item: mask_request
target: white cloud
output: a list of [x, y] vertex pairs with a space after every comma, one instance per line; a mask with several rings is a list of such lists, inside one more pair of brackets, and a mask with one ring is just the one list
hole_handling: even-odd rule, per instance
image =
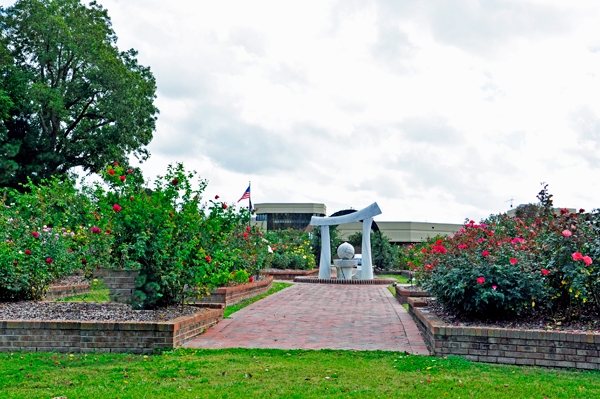
[[515, 1], [440, 0], [435, 2], [358, 0], [285, 2], [277, 1], [209, 1], [107, 0], [102, 2], [111, 16], [121, 49], [136, 48], [141, 63], [150, 66], [157, 79], [160, 115], [149, 161], [141, 166], [150, 177], [163, 172], [167, 163], [181, 161], [209, 180], [208, 197], [218, 194], [227, 201], [236, 201], [252, 179], [253, 202], [324, 202], [331, 212], [350, 207], [359, 208], [378, 200], [383, 213], [379, 220], [462, 222], [506, 210], [511, 197], [518, 203], [534, 202], [542, 181], [548, 182], [557, 206], [591, 208], [597, 205], [600, 127], [600, 45], [599, 4], [594, 1], [529, 0]]

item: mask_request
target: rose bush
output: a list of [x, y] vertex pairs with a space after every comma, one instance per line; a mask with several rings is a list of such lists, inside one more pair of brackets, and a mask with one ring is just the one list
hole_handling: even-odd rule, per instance
[[90, 276], [92, 268], [104, 264], [110, 251], [110, 237], [93, 234], [91, 224], [95, 220], [92, 210], [92, 204], [87, 196], [76, 190], [72, 179], [61, 180], [54, 178], [35, 185], [30, 183], [24, 186], [24, 193], [8, 189], [2, 190], [3, 198], [0, 203], [0, 297], [4, 300], [42, 299], [50, 283], [55, 280], [78, 271]]
[[419, 284], [433, 295], [444, 305], [461, 313], [482, 316], [502, 316], [512, 312], [519, 313], [524, 309], [543, 312], [554, 317], [572, 318], [577, 316], [590, 307], [600, 308], [600, 215], [597, 210], [586, 214], [582, 208], [577, 214], [564, 209], [554, 212], [551, 198], [545, 186], [538, 196], [541, 202], [534, 216], [526, 221], [504, 215], [492, 216], [478, 224], [469, 220], [459, 232], [450, 237], [431, 240], [409, 251], [410, 263]]
[[297, 230], [290, 229], [286, 230], [269, 231], [265, 236], [273, 252], [267, 261], [267, 267], [285, 270], [313, 270], [316, 264], [314, 255], [310, 243], [308, 234]]
[[166, 176], [158, 176], [153, 189], [144, 188], [142, 176], [131, 172], [125, 180], [118, 178], [125, 174], [119, 165], [112, 165], [102, 174], [108, 186], [97, 185], [95, 194], [98, 216], [109, 227], [106, 231], [114, 236], [111, 267], [130, 269], [135, 268], [140, 270], [132, 300], [133, 308], [151, 308], [183, 303], [187, 297], [200, 297], [215, 287], [226, 285], [235, 278], [233, 272], [242, 271], [248, 275], [258, 275], [258, 271], [267, 256], [267, 251], [258, 231], [248, 227], [250, 215], [246, 209], [238, 210], [224, 202], [212, 201], [202, 204], [202, 195], [207, 183], [200, 179], [196, 188], [191, 187], [195, 172], [186, 172], [182, 164], [169, 165]]

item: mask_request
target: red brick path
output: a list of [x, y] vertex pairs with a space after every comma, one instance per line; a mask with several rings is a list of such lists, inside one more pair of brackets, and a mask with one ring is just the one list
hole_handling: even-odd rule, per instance
[[307, 349], [370, 350], [403, 351], [415, 354], [429, 354], [424, 342], [412, 318], [384, 286], [296, 284], [261, 300], [231, 315], [231, 319], [225, 319], [207, 330], [205, 334], [187, 342], [185, 346], [211, 349], [235, 347], [252, 348]]

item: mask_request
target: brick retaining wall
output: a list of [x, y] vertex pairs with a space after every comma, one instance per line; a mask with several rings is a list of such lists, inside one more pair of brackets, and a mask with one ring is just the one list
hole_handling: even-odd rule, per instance
[[135, 281], [139, 274], [139, 270], [123, 270], [99, 269], [94, 271], [93, 276], [96, 278], [103, 278], [105, 286], [110, 290], [110, 302], [116, 302], [127, 303], [130, 301], [132, 294], [135, 289]]
[[360, 285], [388, 285], [396, 283], [396, 279], [388, 278], [375, 278], [372, 280], [353, 280], [332, 278], [328, 279], [321, 279], [313, 277], [296, 277], [293, 282], [304, 283], [333, 284]]
[[420, 290], [411, 290], [405, 285], [398, 284], [395, 288], [396, 293], [396, 297], [401, 304], [405, 304], [408, 303], [408, 298], [411, 297], [415, 298], [422, 297], [429, 297], [430, 295], [428, 292]]
[[600, 369], [600, 334], [583, 332], [559, 332], [539, 330], [521, 330], [497, 328], [452, 326], [421, 308], [426, 306], [426, 302], [421, 298], [408, 298], [409, 311], [417, 323], [430, 350], [437, 356], [457, 355], [472, 361], [491, 363], [526, 365], [559, 368], [574, 368], [590, 370]]
[[93, 352], [111, 352], [116, 353], [131, 352], [136, 353], [151, 352], [155, 349], [172, 348], [179, 347], [189, 340], [203, 332], [206, 328], [215, 324], [223, 318], [223, 309], [211, 309], [189, 316], [184, 316], [165, 322], [114, 322], [14, 320], [0, 320], [0, 351], [13, 351], [22, 350], [26, 351]]
[[58, 299], [62, 299], [75, 296], [86, 294], [90, 292], [90, 284], [81, 284], [77, 285], [57, 286], [52, 286], [47, 290], [46, 295], [44, 299], [46, 301], [54, 301]]
[[293, 281], [295, 277], [304, 277], [318, 275], [320, 269], [315, 269], [311, 270], [292, 270], [270, 271], [265, 271], [260, 274], [273, 276], [276, 280], [288, 280]]
[[230, 287], [221, 287], [214, 290], [207, 296], [198, 301], [202, 303], [213, 304], [224, 304], [225, 307], [235, 304], [245, 299], [252, 298], [267, 293], [272, 286], [273, 276], [268, 276], [261, 281]]

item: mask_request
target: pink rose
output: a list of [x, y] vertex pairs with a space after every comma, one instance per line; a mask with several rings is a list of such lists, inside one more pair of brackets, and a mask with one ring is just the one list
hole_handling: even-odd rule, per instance
[[53, 263], [53, 259], [51, 258], [47, 258], [46, 261], [46, 263], [51, 264]]
[[483, 284], [485, 281], [486, 280], [482, 277], [479, 277], [477, 280], [477, 281], [479, 284]]
[[568, 237], [570, 237], [572, 235], [571, 231], [567, 230], [563, 230], [562, 232], [563, 236]]
[[543, 271], [542, 269], [542, 274], [545, 275], [549, 274], [549, 271], [544, 269]]
[[39, 233], [34, 231], [33, 233], [32, 231], [32, 235], [37, 238], [39, 235]]
[[510, 259], [510, 263], [514, 265], [515, 264], [517, 263], [517, 260], [513, 258], [514, 259]]
[[93, 227], [92, 229], [92, 233], [96, 234], [100, 234], [100, 229], [97, 227]]
[[578, 260], [582, 260], [583, 259], [583, 255], [581, 253], [577, 252], [575, 253], [573, 253], [572, 256], [573, 260], [578, 261]]
[[592, 264], [592, 260], [589, 256], [585, 256], [584, 255], [583, 260], [588, 266]]
[[488, 256], [489, 254], [490, 253], [486, 250], [484, 250], [482, 254], [484, 256]]
[[117, 204], [114, 204], [113, 208], [112, 208], [113, 210], [118, 212], [121, 211], [122, 208]]
[[495, 285], [491, 287], [495, 290], [497, 289], [497, 286], [496, 287]]

